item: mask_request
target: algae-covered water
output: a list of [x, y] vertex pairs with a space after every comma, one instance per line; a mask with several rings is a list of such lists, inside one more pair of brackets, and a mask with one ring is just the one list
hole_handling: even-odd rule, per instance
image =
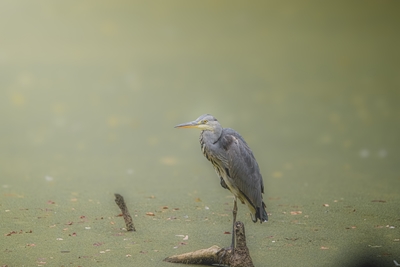
[[[174, 125], [192, 120], [205, 113], [212, 113], [224, 127], [234, 128], [244, 137], [256, 156], [264, 178], [265, 196], [270, 222], [253, 225], [245, 205], [239, 205], [238, 219], [245, 223], [248, 244], [255, 266], [357, 266], [364, 262], [382, 266], [394, 266], [393, 259], [400, 263], [400, 74], [399, 1], [330, 2], [310, 1], [275, 2], [205, 1], [0, 1], [0, 266], [174, 266], [162, 261], [165, 257], [215, 245], [223, 247], [230, 244], [232, 197], [221, 185], [211, 165], [202, 155], [198, 141], [199, 131], [174, 129]], [[123, 194], [134, 221], [137, 232], [126, 232], [120, 211], [114, 201], [114, 193]]]

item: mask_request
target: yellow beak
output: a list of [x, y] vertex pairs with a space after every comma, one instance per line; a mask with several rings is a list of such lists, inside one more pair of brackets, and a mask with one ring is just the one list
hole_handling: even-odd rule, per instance
[[191, 121], [193, 122], [189, 122], [181, 124], [175, 126], [174, 128], [200, 128], [200, 125], [195, 121]]

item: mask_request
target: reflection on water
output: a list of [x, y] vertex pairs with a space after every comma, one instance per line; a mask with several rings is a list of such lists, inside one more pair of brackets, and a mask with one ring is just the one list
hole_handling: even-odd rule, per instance
[[[399, 243], [399, 137], [399, 48], [397, 3], [364, 2], [362, 6], [353, 4], [305, 2], [280, 3], [202, 2], [142, 3], [118, 1], [106, 2], [91, 1], [67, 3], [16, 1], [0, 3], [0, 21], [2, 36], [0, 47], [0, 122], [1, 228], [6, 242], [0, 242], [1, 263], [9, 266], [28, 265], [61, 265], [69, 262], [75, 265], [115, 265], [168, 266], [160, 260], [170, 255], [215, 245], [229, 245], [232, 196], [221, 187], [212, 168], [201, 154], [197, 131], [181, 133], [172, 127], [206, 112], [215, 115], [224, 127], [230, 127], [240, 132], [252, 148], [264, 177], [270, 222], [261, 225], [251, 223], [245, 206], [239, 205], [238, 219], [245, 222], [251, 254], [256, 266], [290, 266], [294, 260], [301, 266], [342, 266], [360, 251], [390, 267], [398, 256]], [[123, 223], [113, 199], [114, 192], [124, 195], [138, 231], [130, 234], [120, 230]]]

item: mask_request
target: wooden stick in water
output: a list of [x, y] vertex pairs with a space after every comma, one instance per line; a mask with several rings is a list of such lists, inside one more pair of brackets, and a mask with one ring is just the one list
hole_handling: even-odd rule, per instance
[[123, 215], [123, 217], [125, 221], [127, 231], [136, 231], [136, 230], [134, 226], [132, 218], [125, 203], [124, 199], [121, 195], [116, 193], [115, 196], [115, 201], [116, 203], [119, 207], [120, 208]]
[[235, 228], [236, 246], [233, 250], [233, 252], [231, 248], [221, 248], [215, 245], [209, 248], [183, 254], [178, 255], [174, 255], [163, 260], [167, 262], [189, 264], [214, 265], [215, 264], [219, 266], [221, 265], [235, 267], [254, 267], [248, 248], [246, 244], [246, 239], [244, 225], [242, 222], [238, 221], [235, 224]]

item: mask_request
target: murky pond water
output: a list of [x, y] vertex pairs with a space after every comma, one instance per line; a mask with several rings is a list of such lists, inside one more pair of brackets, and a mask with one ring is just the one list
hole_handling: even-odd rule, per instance
[[[266, 203], [271, 221], [261, 225], [252, 223], [246, 207], [240, 204], [238, 218], [245, 223], [249, 249], [256, 266], [353, 266], [359, 258], [379, 262], [380, 266], [394, 266], [393, 259], [400, 263], [400, 107], [399, 3], [366, 2], [362, 4], [306, 2], [277, 3], [267, 2], [174, 2], [76, 1], [60, 2], [2, 1], [0, 5], [0, 94], [0, 240], [0, 264], [10, 266], [173, 266], [162, 261], [165, 257], [215, 245], [228, 246], [230, 239], [232, 195], [222, 188], [212, 166], [201, 154], [197, 130], [180, 130], [172, 128], [176, 124], [192, 120], [205, 113], [211, 113], [226, 127], [234, 128], [246, 139], [257, 159], [264, 177]], [[127, 233], [114, 200], [114, 193], [124, 195], [138, 232]]]

